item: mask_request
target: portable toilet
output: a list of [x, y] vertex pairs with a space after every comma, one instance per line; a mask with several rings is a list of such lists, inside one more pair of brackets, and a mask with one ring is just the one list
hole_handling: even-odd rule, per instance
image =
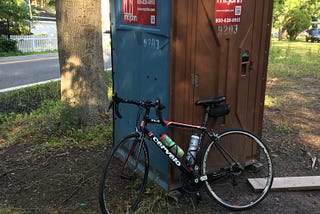
[[[229, 128], [243, 128], [261, 136], [267, 68], [270, 40], [273, 4], [273, 0], [143, 0], [111, 0], [111, 27], [114, 91], [124, 98], [141, 100], [146, 99], [154, 100], [159, 97], [161, 101], [167, 107], [164, 113], [164, 117], [176, 121], [195, 124], [201, 124], [204, 109], [195, 105], [196, 100], [225, 95], [231, 107], [231, 114], [209, 125], [218, 130]], [[178, 170], [169, 164], [166, 158], [158, 153], [158, 148], [149, 147], [151, 161], [150, 166], [158, 173], [161, 186], [165, 189], [172, 189], [180, 185], [180, 174]], [[116, 119], [114, 124], [115, 140], [135, 129], [136, 111], [135, 106], [123, 105], [119, 107], [125, 116], [120, 120]], [[155, 134], [160, 134], [166, 132], [187, 152], [189, 140], [192, 133], [188, 131], [159, 127]], [[246, 154], [253, 151], [239, 148], [239, 152]]]

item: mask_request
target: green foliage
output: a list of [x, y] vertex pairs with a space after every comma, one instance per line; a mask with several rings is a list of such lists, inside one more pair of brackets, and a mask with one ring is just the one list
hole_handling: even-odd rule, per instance
[[10, 34], [23, 34], [28, 33], [29, 29], [28, 25], [28, 21], [30, 21], [29, 10], [28, 6], [27, 5], [24, 0], [1, 0], [0, 3], [0, 21], [8, 20], [10, 28], [9, 27]]
[[110, 142], [112, 134], [111, 120], [106, 123], [101, 123], [94, 126], [90, 126], [74, 127], [66, 124], [62, 125], [61, 119], [61, 113], [64, 107], [59, 100], [43, 100], [38, 108], [30, 112], [29, 114], [25, 113], [15, 113], [7, 114], [0, 130], [3, 133], [7, 136], [7, 145], [17, 142], [27, 144], [30, 142], [36, 146], [32, 149], [38, 153], [46, 152], [57, 149], [74, 147], [81, 148], [87, 148], [102, 142]]
[[[34, 86], [32, 87], [21, 89], [15, 91], [3, 93], [0, 93], [0, 112], [3, 114], [7, 114], [12, 112], [17, 113], [29, 113], [33, 110], [38, 108], [43, 100], [51, 99], [52, 100], [60, 100], [60, 82], [52, 82], [47, 84]], [[1, 123], [1, 118], [0, 121]]]
[[278, 28], [280, 24], [279, 21], [279, 17], [283, 15], [283, 9], [285, 0], [274, 0], [273, 11], [273, 26], [274, 28]]
[[17, 42], [13, 40], [7, 39], [0, 37], [0, 53], [5, 52], [7, 53], [12, 52], [16, 52], [18, 51]]
[[290, 40], [295, 40], [296, 38], [302, 30], [307, 29], [311, 24], [311, 17], [308, 11], [303, 9], [302, 10], [299, 8], [295, 8], [291, 10], [290, 10], [285, 17], [284, 22], [284, 28], [287, 32]]
[[31, 0], [32, 4], [40, 5], [41, 6], [54, 5], [55, 4], [55, 0]]
[[[4, 93], [0, 93], [0, 133], [4, 133], [7, 139], [6, 146], [15, 143], [27, 143], [31, 141], [36, 144], [35, 152], [44, 152], [58, 149], [66, 147], [71, 147], [86, 148], [102, 143], [109, 143], [112, 138], [112, 125], [111, 118], [107, 116], [104, 122], [93, 126], [80, 126], [75, 120], [77, 112], [69, 106], [60, 102], [60, 82], [58, 81]], [[111, 69], [106, 74], [107, 87], [111, 87], [112, 83], [111, 76]], [[62, 121], [61, 117], [67, 119]]]
[[61, 118], [61, 122], [60, 127], [61, 125], [62, 129], [75, 128], [79, 127], [79, 123], [80, 124], [78, 120], [79, 116], [79, 111], [77, 107], [71, 107], [68, 102], [63, 102], [62, 105], [60, 114]]
[[105, 70], [106, 84], [107, 89], [106, 89], [108, 93], [107, 96], [108, 100], [111, 100], [112, 98], [113, 91], [111, 90], [113, 89], [112, 86], [112, 71], [111, 69], [109, 70]]
[[[287, 19], [287, 23], [289, 17], [293, 17], [292, 11], [295, 10], [300, 10], [304, 12], [302, 13], [308, 13], [311, 17], [312, 20], [316, 20], [316, 19], [320, 18], [320, 1], [318, 0], [274, 0], [273, 19], [273, 31], [277, 31], [280, 27], [282, 27], [283, 18], [286, 17]], [[298, 31], [298, 30], [294, 28], [298, 28], [300, 26], [301, 22], [299, 19], [299, 14], [298, 17], [290, 20], [290, 30], [293, 31]], [[302, 30], [307, 29], [311, 26], [311, 20], [307, 27], [306, 25]], [[290, 39], [292, 39], [292, 37], [290, 34]], [[298, 14], [293, 15], [296, 17], [297, 15]], [[294, 36], [295, 32], [294, 34], [293, 32], [293, 38]]]

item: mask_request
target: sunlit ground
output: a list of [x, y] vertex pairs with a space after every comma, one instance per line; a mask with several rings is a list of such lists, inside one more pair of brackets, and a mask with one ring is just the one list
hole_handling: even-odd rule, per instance
[[291, 42], [283, 41], [272, 41], [270, 53], [267, 86], [265, 101], [265, 117], [272, 121], [278, 132], [283, 133], [288, 137], [288, 141], [298, 142], [320, 148], [320, 59], [320, 43], [308, 43], [304, 41]]

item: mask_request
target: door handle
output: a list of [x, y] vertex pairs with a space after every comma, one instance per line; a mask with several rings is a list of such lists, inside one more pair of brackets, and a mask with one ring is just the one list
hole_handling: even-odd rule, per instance
[[198, 87], [199, 85], [199, 74], [192, 74], [191, 77], [191, 83], [193, 87]]

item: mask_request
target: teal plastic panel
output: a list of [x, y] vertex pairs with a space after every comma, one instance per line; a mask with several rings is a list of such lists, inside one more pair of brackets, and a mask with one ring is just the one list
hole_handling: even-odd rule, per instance
[[[171, 1], [167, 0], [111, 0], [112, 44], [113, 76], [113, 90], [121, 97], [129, 99], [143, 100], [148, 99], [153, 101], [158, 97], [167, 108], [163, 112], [164, 119], [168, 117], [169, 84], [170, 48], [170, 13]], [[123, 104], [120, 104], [119, 108], [123, 118], [114, 120], [114, 132], [115, 142], [123, 136], [133, 132], [136, 124], [137, 107]], [[151, 142], [147, 142], [150, 155], [150, 165], [155, 171], [155, 176], [160, 178], [156, 180], [166, 189], [168, 189], [168, 161]], [[167, 128], [160, 126], [152, 126], [148, 128], [153, 131], [156, 137], [161, 134], [167, 132]]]

